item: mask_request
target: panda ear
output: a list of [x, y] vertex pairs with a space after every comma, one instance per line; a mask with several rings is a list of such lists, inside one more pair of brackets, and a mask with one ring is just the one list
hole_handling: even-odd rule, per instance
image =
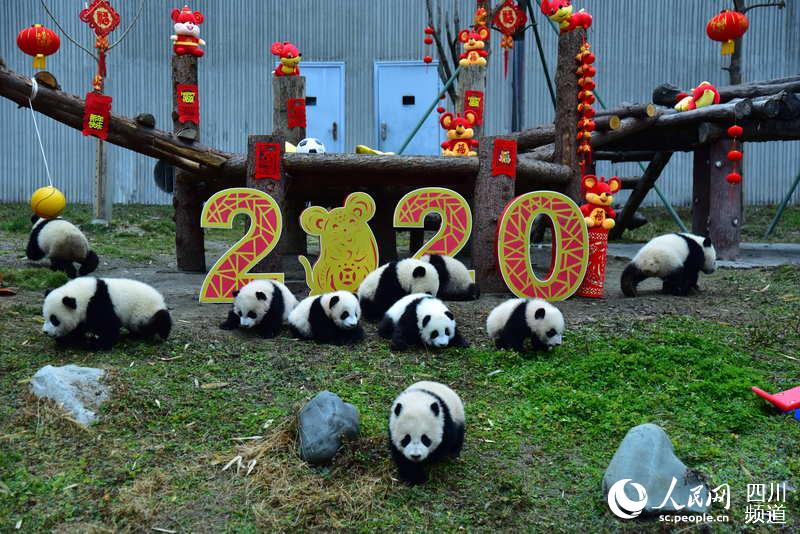
[[259, 291], [255, 293], [257, 300], [264, 301], [268, 300], [267, 299], [265, 293]]
[[399, 416], [401, 412], [402, 408], [402, 404], [401, 403], [397, 403], [394, 409], [394, 412], [395, 416]]
[[423, 319], [422, 324], [423, 329], [430, 321], [431, 319], [431, 317], [430, 315], [426, 315]]
[[339, 296], [334, 296], [330, 299], [329, 304], [329, 308], [331, 308], [331, 309], [338, 303], [340, 299]]
[[712, 246], [712, 243], [710, 238], [706, 237], [703, 242], [703, 247], [707, 248]]
[[448, 311], [445, 312], [445, 314], [449, 319], [453, 320], [454, 318], [454, 314], [448, 310]]
[[36, 214], [32, 214], [30, 219], [32, 224], [37, 222], [37, 221], [39, 218], [40, 217]]
[[62, 302], [66, 307], [75, 310], [77, 307], [77, 302], [75, 298], [66, 296], [62, 298]]
[[438, 416], [440, 411], [439, 404], [436, 402], [435, 402], [430, 405], [431, 410], [435, 416]]
[[540, 308], [536, 310], [535, 315], [535, 319], [540, 320], [544, 318], [545, 316], [545, 310], [544, 308]]
[[233, 298], [238, 296], [240, 291], [239, 290], [235, 290], [232, 293]]
[[47, 297], [53, 290], [53, 288], [46, 288], [44, 292], [44, 296]]
[[412, 275], [413, 278], [421, 278], [425, 277], [426, 273], [426, 269], [422, 266], [418, 266], [413, 270]]

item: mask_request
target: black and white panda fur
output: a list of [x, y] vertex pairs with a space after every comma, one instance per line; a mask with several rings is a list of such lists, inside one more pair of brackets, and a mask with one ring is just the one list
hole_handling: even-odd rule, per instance
[[395, 399], [391, 408], [389, 422], [389, 438], [392, 457], [398, 469], [400, 479], [411, 485], [424, 483], [428, 477], [425, 466], [446, 458], [457, 458], [463, 445], [465, 430], [465, 416], [463, 403], [457, 394], [445, 384], [429, 381], [420, 381], [410, 386]]
[[470, 346], [457, 329], [454, 315], [441, 300], [426, 294], [416, 293], [403, 297], [388, 309], [378, 327], [378, 334], [392, 341], [391, 347], [395, 350], [402, 350], [414, 345], [423, 345], [435, 348], [443, 348], [448, 346], [465, 347]]
[[531, 339], [532, 350], [550, 350], [562, 343], [565, 324], [562, 313], [553, 305], [542, 299], [520, 299], [509, 299], [494, 308], [488, 316], [486, 326], [489, 337], [493, 339], [498, 349], [512, 349], [520, 352], [524, 352], [525, 339]]
[[414, 293], [427, 293], [435, 297], [439, 289], [439, 278], [435, 268], [429, 263], [411, 258], [385, 264], [366, 276], [358, 288], [358, 297], [366, 320], [377, 321], [381, 319], [386, 311], [398, 300], [404, 296]]
[[687, 233], [674, 233], [655, 237], [643, 246], [626, 267], [621, 276], [621, 291], [628, 297], [637, 296], [637, 287], [640, 282], [651, 277], [661, 278], [663, 282], [662, 289], [663, 293], [671, 295], [685, 296], [692, 290], [698, 289], [698, 277], [700, 270], [709, 275], [716, 270], [716, 252], [710, 238]]
[[296, 337], [315, 341], [323, 343], [340, 344], [356, 343], [362, 339], [364, 334], [359, 322], [361, 311], [357, 297], [352, 293], [345, 291], [338, 291], [315, 296], [310, 296], [299, 302], [289, 315], [288, 320], [292, 333]]
[[436, 296], [441, 299], [446, 300], [460, 301], [477, 300], [480, 296], [479, 288], [470, 275], [468, 270], [463, 263], [452, 257], [444, 255], [433, 254], [423, 256], [420, 260], [430, 263], [436, 269], [439, 279], [439, 290]]
[[[26, 250], [27, 257], [31, 260], [37, 261], [47, 257], [51, 263], [51, 269], [65, 272], [68, 277], [84, 276], [94, 271], [99, 263], [99, 257], [91, 250], [85, 235], [73, 224], [61, 218], [44, 219], [34, 215], [30, 218], [33, 225]], [[80, 263], [80, 268], [76, 270], [74, 263]]]
[[79, 277], [47, 293], [43, 305], [44, 326], [42, 331], [60, 343], [87, 343], [91, 348], [111, 349], [120, 336], [120, 330], [123, 326], [132, 334], [145, 337], [158, 336], [166, 340], [171, 330], [172, 321], [161, 294], [149, 285], [130, 279]]
[[252, 330], [265, 338], [273, 338], [279, 333], [283, 324], [288, 318], [290, 313], [297, 304], [297, 300], [288, 288], [282, 283], [264, 279], [257, 279], [248, 283], [238, 291], [233, 291], [234, 298], [233, 307], [229, 312], [226, 320], [219, 327], [226, 330], [232, 330], [238, 327]]

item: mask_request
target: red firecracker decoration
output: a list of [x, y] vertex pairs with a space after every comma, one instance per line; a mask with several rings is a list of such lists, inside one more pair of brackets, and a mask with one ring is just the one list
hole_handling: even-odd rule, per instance
[[493, 22], [494, 26], [504, 35], [501, 41], [501, 47], [504, 51], [504, 76], [507, 76], [509, 51], [513, 48], [513, 36], [524, 26], [527, 21], [527, 17], [524, 11], [516, 4], [514, 0], [505, 0], [503, 4], [496, 10]]
[[579, 90], [577, 96], [578, 103], [577, 107], [580, 117], [577, 125], [578, 129], [577, 139], [578, 143], [578, 152], [582, 173], [585, 171], [586, 166], [590, 164], [592, 159], [591, 136], [596, 127], [594, 120], [596, 113], [593, 106], [596, 100], [594, 93], [596, 84], [593, 78], [596, 73], [596, 69], [593, 65], [596, 59], [595, 55], [591, 51], [590, 43], [584, 41], [576, 58]]
[[93, 88], [98, 92], [102, 92], [105, 76], [106, 78], [106, 52], [109, 48], [108, 35], [116, 29], [120, 22], [120, 16], [114, 9], [107, 0], [93, 0], [90, 5], [79, 13], [80, 20], [89, 25], [96, 35], [96, 40], [95, 47], [98, 51], [98, 70], [93, 80]]
[[110, 117], [112, 102], [112, 97], [95, 92], [89, 92], [86, 96], [83, 123], [83, 135], [88, 136], [94, 136], [105, 141], [107, 137], [110, 121]]
[[735, 125], [727, 129], [728, 136], [733, 139], [731, 149], [727, 154], [727, 158], [732, 164], [732, 172], [726, 176], [726, 181], [733, 185], [741, 183], [742, 177], [739, 171], [740, 165], [743, 158], [743, 153], [738, 148], [738, 139], [743, 134], [743, 130], [741, 126]]
[[176, 84], [178, 119], [181, 123], [193, 122], [196, 126], [200, 124], [200, 112], [198, 86], [193, 84]]
[[735, 40], [740, 38], [747, 32], [749, 25], [749, 21], [745, 14], [737, 11], [725, 10], [712, 18], [707, 24], [706, 31], [709, 38], [715, 41], [722, 42], [722, 55], [733, 55], [735, 48]]
[[54, 31], [39, 24], [35, 24], [20, 31], [17, 37], [17, 45], [23, 52], [34, 57], [33, 64], [34, 69], [46, 69], [46, 57], [55, 53], [60, 48], [60, 38]]

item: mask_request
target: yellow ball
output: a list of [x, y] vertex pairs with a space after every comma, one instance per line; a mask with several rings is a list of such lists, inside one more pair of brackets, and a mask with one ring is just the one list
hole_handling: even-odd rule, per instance
[[66, 199], [63, 193], [54, 187], [50, 186], [46, 186], [35, 191], [31, 197], [30, 205], [34, 213], [42, 218], [54, 218], [59, 216], [64, 210], [66, 206]]

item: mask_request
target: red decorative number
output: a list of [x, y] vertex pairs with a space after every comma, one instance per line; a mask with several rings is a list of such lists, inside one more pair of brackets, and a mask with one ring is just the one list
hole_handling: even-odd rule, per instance
[[399, 228], [423, 228], [426, 215], [433, 212], [438, 213], [442, 219], [442, 223], [437, 234], [412, 256], [418, 259], [426, 254], [437, 254], [455, 256], [466, 244], [470, 236], [472, 228], [472, 214], [468, 203], [465, 198], [458, 193], [450, 189], [435, 187], [416, 189], [405, 195], [396, 206], [394, 216], [394, 227]]

